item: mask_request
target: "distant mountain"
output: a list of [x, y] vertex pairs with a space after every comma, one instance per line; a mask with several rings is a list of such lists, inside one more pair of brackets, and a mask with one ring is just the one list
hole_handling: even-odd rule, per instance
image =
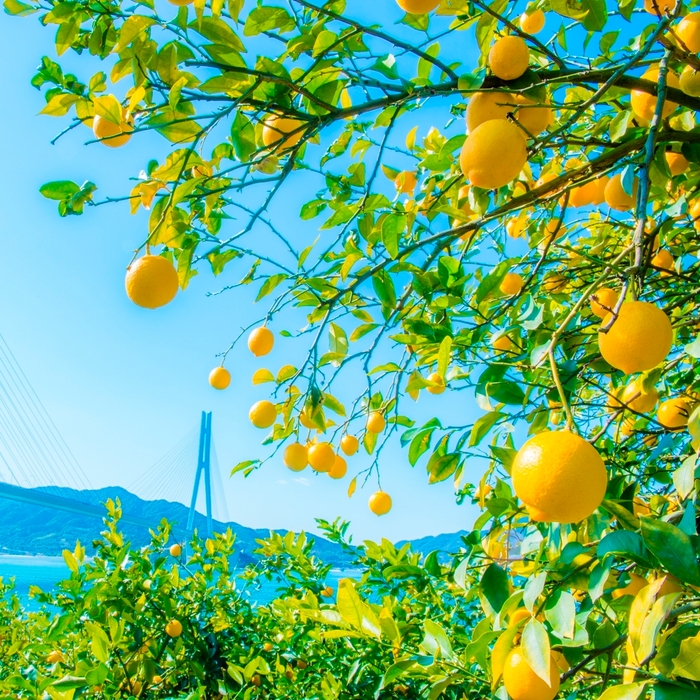
[[[99, 538], [99, 534], [104, 528], [102, 521], [95, 517], [0, 498], [0, 554], [59, 555], [65, 549], [73, 549], [77, 539], [91, 552], [92, 541]], [[74, 500], [95, 504], [119, 497], [124, 515], [130, 518], [147, 522], [153, 527], [157, 526], [163, 518], [180, 526], [183, 538], [189, 511], [184, 505], [163, 500], [145, 501], [121, 487], [110, 487], [91, 491], [78, 491], [66, 488], [54, 489], [39, 488], [35, 490]], [[214, 520], [214, 529], [221, 532], [230, 527], [237, 537], [236, 564], [241, 565], [254, 561], [253, 553], [257, 546], [255, 540], [269, 536], [270, 530], [249, 528], [234, 522], [222, 523]], [[341, 547], [315, 535], [315, 552], [322, 560], [339, 568], [349, 565], [349, 558]], [[134, 547], [142, 547], [150, 541], [148, 528], [122, 520], [119, 528]], [[196, 512], [195, 527], [201, 533], [206, 533], [206, 517]]]
[[454, 533], [444, 534], [433, 536], [428, 536], [414, 540], [408, 541], [405, 540], [397, 543], [396, 546], [400, 547], [409, 542], [414, 551], [426, 555], [433, 551], [452, 554], [457, 552], [465, 546], [461, 538], [468, 535], [468, 531], [465, 530]]

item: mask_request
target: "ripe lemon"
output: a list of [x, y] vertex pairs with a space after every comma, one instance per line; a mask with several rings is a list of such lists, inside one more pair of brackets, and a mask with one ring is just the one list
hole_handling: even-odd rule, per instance
[[342, 479], [346, 475], [347, 471], [347, 463], [345, 459], [340, 455], [336, 455], [332, 466], [327, 472], [330, 477], [334, 479]]
[[265, 400], [254, 403], [249, 412], [249, 418], [251, 422], [255, 427], [263, 429], [271, 427], [276, 422], [277, 411], [275, 406], [272, 402]]
[[618, 295], [616, 291], [607, 287], [601, 287], [592, 294], [591, 297], [590, 307], [593, 314], [602, 319], [613, 310], [618, 299]]
[[296, 442], [287, 446], [284, 452], [283, 459], [284, 464], [291, 470], [297, 472], [301, 471], [306, 468], [308, 461], [308, 450], [306, 446]]
[[383, 432], [386, 426], [386, 419], [381, 413], [377, 411], [372, 411], [368, 416], [366, 426], [367, 431], [371, 433], [379, 433]]
[[151, 681], [152, 686], [153, 685], [158, 685], [162, 683], [163, 682], [163, 678], [159, 675], [155, 674], [157, 675], [154, 675]]
[[343, 452], [346, 456], [352, 456], [358, 451], [359, 447], [359, 443], [358, 439], [354, 436], [350, 435], [346, 435], [341, 438], [340, 447]]
[[499, 78], [506, 81], [518, 79], [528, 69], [530, 54], [529, 49], [525, 41], [520, 37], [510, 35], [499, 38], [490, 49], [488, 56], [488, 65], [492, 72]]
[[396, 178], [394, 182], [396, 188], [399, 193], [406, 194], [412, 194], [414, 191], [417, 184], [417, 179], [415, 173], [408, 171], [402, 171]]
[[682, 41], [689, 51], [696, 54], [700, 52], [700, 12], [691, 12], [682, 19], [678, 25], [675, 32], [677, 37]]
[[[664, 360], [670, 351], [673, 340], [673, 331], [670, 320], [663, 310], [648, 302], [632, 301], [622, 304], [617, 318], [607, 333], [599, 333], [599, 348], [604, 359], [611, 365], [627, 374], [649, 370], [655, 367]], [[611, 314], [603, 320], [607, 324]]]
[[331, 586], [325, 586], [321, 591], [321, 596], [326, 597], [332, 597], [335, 591], [334, 590]]
[[93, 132], [96, 138], [101, 140], [104, 145], [114, 148], [122, 146], [130, 140], [133, 127], [128, 119], [123, 118], [121, 123], [117, 124], [99, 115], [95, 115], [92, 126]]
[[[682, 592], [683, 590], [683, 586], [679, 580], [668, 574], [664, 578], [664, 580], [657, 594], [657, 597], [661, 597], [668, 594]], [[654, 582], [653, 578], [650, 583]]]
[[328, 442], [312, 443], [308, 449], [308, 462], [315, 471], [325, 473], [331, 470], [334, 465], [336, 456], [332, 447]]
[[663, 16], [674, 12], [677, 4], [677, 0], [644, 0], [644, 9], [650, 14], [658, 16]]
[[518, 216], [511, 219], [506, 223], [506, 231], [508, 236], [515, 239], [519, 238], [524, 234], [524, 230], [527, 226], [527, 220], [523, 217]]
[[[674, 259], [672, 254], [666, 249], [660, 249], [651, 260], [651, 264], [656, 268], [663, 270], [670, 271], [674, 269]], [[663, 272], [662, 271], [661, 275], [668, 274]]]
[[283, 150], [289, 150], [298, 144], [302, 137], [304, 123], [298, 119], [276, 115], [270, 115], [265, 119], [262, 132], [262, 139], [265, 146], [269, 148], [274, 147]]
[[[537, 103], [517, 93], [492, 92], [475, 92], [467, 104], [466, 116], [467, 128], [470, 133], [481, 124], [487, 121], [497, 119], [507, 119], [508, 113], [514, 113], [517, 120], [531, 135], [536, 136], [543, 132], [552, 123], [552, 109], [546, 106], [538, 107], [529, 107]], [[519, 109], [517, 105], [521, 105], [525, 108]]]
[[[633, 112], [640, 118], [650, 122], [656, 110], [657, 96], [653, 95], [637, 90], [632, 90], [630, 103]], [[659, 79], [659, 68], [655, 67], [646, 71], [641, 78], [657, 83]], [[662, 109], [662, 113], [663, 119], [667, 117], [677, 108], [677, 104], [666, 99]], [[666, 76], [667, 80], [667, 86], [675, 88], [680, 88], [679, 80], [675, 73], [669, 71]]]
[[504, 294], [510, 296], [517, 295], [521, 290], [524, 284], [524, 280], [520, 274], [508, 272], [503, 279], [499, 287], [500, 291]]
[[559, 274], [548, 274], [543, 280], [542, 285], [545, 291], [549, 293], [563, 293], [568, 285], [568, 280], [563, 276]]
[[697, 72], [692, 66], [688, 65], [682, 71], [679, 79], [680, 89], [686, 94], [690, 96], [700, 96], [700, 72]]
[[444, 382], [441, 376], [437, 373], [431, 373], [427, 378], [428, 381], [433, 382], [438, 386], [431, 386], [427, 387], [427, 391], [432, 394], [438, 395], [444, 392], [446, 387]]
[[527, 662], [520, 646], [515, 646], [508, 655], [503, 670], [503, 679], [506, 690], [512, 700], [553, 700], [559, 691], [560, 682], [557, 664], [550, 651], [549, 685], [535, 673]]
[[592, 180], [582, 185], [572, 189], [569, 196], [569, 205], [573, 207], [582, 207], [592, 204], [598, 192], [598, 185], [596, 180]]
[[532, 614], [525, 608], [518, 608], [510, 615], [508, 623], [508, 627], [514, 627], [523, 620], [530, 619], [532, 618]]
[[230, 385], [231, 377], [230, 372], [225, 368], [220, 366], [213, 369], [209, 375], [209, 382], [212, 387], [218, 390], [224, 390]]
[[272, 349], [274, 345], [274, 334], [267, 327], [262, 326], [251, 331], [247, 341], [249, 350], [257, 357], [267, 355]]
[[193, 0], [168, 0], [170, 3], [176, 6], [180, 7], [185, 6], [190, 4], [195, 1]]
[[618, 211], [629, 211], [635, 206], [635, 202], [637, 189], [637, 179], [634, 180], [633, 191], [632, 197], [624, 191], [622, 184], [622, 174], [615, 174], [607, 183], [604, 190], [604, 198], [609, 207]]
[[659, 406], [657, 413], [657, 420], [661, 425], [670, 430], [677, 430], [683, 428], [687, 425], [690, 414], [690, 405], [685, 399], [679, 398], [665, 400]]
[[374, 514], [380, 516], [388, 513], [392, 507], [392, 499], [386, 492], [379, 490], [372, 494], [369, 499], [369, 508]]
[[494, 339], [493, 338], [491, 345], [494, 350], [501, 352], [513, 352], [518, 349], [508, 335], [502, 335]]
[[687, 170], [690, 164], [688, 160], [680, 153], [671, 151], [667, 151], [665, 155], [668, 166], [671, 173], [674, 176], [682, 174]]
[[174, 544], [169, 547], [169, 552], [172, 557], [177, 558], [181, 556], [182, 552], [182, 548], [180, 544]]
[[460, 166], [466, 178], [472, 185], [485, 189], [495, 189], [508, 184], [518, 176], [527, 162], [526, 140], [521, 131], [515, 124], [503, 119], [493, 119], [480, 124], [466, 139], [460, 155]]
[[183, 629], [182, 625], [178, 619], [172, 619], [166, 624], [165, 631], [167, 635], [173, 638], [179, 637], [182, 633]]
[[610, 178], [606, 176], [602, 176], [596, 179], [596, 191], [593, 199], [592, 204], [597, 205], [602, 204], [605, 200], [605, 189]]
[[613, 599], [618, 599], [626, 595], [636, 596], [640, 590], [648, 585], [648, 581], [641, 576], [633, 572], [629, 572], [630, 580], [628, 584], [622, 588], [620, 588], [613, 590], [611, 595]]
[[177, 271], [169, 260], [161, 256], [155, 255], [145, 255], [138, 259], [128, 268], [125, 280], [126, 292], [130, 300], [139, 306], [151, 309], [162, 307], [172, 301], [177, 293], [179, 286]]
[[607, 483], [607, 475], [604, 462], [595, 448], [580, 437], [566, 430], [541, 432], [528, 440], [517, 453], [512, 466], [511, 474], [515, 493], [526, 506], [535, 519], [551, 522], [568, 523], [578, 522], [588, 517], [598, 508], [605, 494]]
[[271, 642], [265, 642], [263, 645], [263, 650], [268, 652], [273, 650], [274, 646]]
[[440, 0], [397, 0], [398, 6], [405, 12], [411, 14], [425, 14], [434, 10], [440, 4]]
[[529, 14], [525, 12], [520, 16], [520, 26], [522, 30], [528, 34], [533, 35], [539, 33], [544, 28], [545, 22], [545, 16], [541, 9], [537, 9]]
[[52, 664], [58, 663], [62, 663], [66, 660], [63, 654], [60, 650], [53, 650], [48, 654], [46, 658], [46, 662]]
[[622, 403], [638, 413], [647, 413], [653, 410], [658, 402], [659, 396], [658, 392], [654, 387], [647, 393], [643, 393], [641, 383], [633, 382], [626, 386], [621, 395]]

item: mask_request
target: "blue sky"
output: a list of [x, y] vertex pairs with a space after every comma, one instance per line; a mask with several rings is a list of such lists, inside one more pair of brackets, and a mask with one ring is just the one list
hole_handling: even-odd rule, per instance
[[[295, 350], [281, 342], [263, 364], [241, 346], [228, 358], [234, 381], [226, 392], [216, 392], [207, 385], [207, 374], [239, 329], [265, 313], [266, 307], [252, 304], [251, 290], [206, 298], [206, 293], [237, 280], [240, 274], [228, 272], [215, 280], [206, 268], [170, 306], [154, 312], [132, 306], [123, 292], [124, 271], [134, 248], [144, 237], [144, 218], [130, 216], [127, 204], [90, 209], [85, 216], [59, 219], [54, 203], [40, 197], [38, 186], [52, 179], [94, 180], [101, 196], [125, 194], [129, 186], [127, 178], [136, 176], [153, 154], [163, 157], [168, 143], [154, 135], [138, 135], [124, 149], [82, 145], [92, 134], [79, 128], [53, 146], [49, 142], [67, 122], [37, 115], [44, 103], [41, 94], [28, 84], [42, 54], [51, 52], [52, 29], [42, 29], [35, 18], [19, 19], [3, 16], [0, 20], [1, 84], [4, 106], [5, 137], [0, 143], [0, 158], [6, 169], [2, 191], [3, 273], [0, 277], [0, 330], [94, 486], [129, 485], [160, 458], [198, 422], [201, 409], [214, 411], [214, 434], [230, 517], [244, 525], [259, 527], [313, 529], [313, 517], [350, 519], [355, 538], [407, 538], [465, 529], [474, 518], [471, 506], [455, 506], [450, 481], [429, 488], [423, 466], [411, 468], [398, 444], [385, 451], [382, 463], [382, 485], [395, 499], [392, 513], [379, 519], [367, 510], [367, 499], [374, 488], [374, 482], [347, 499], [347, 478], [340, 483], [307, 471], [297, 476], [284, 468], [279, 458], [248, 478], [226, 476], [237, 461], [266, 454], [260, 443], [265, 433], [251, 427], [246, 416], [252, 402], [267, 397], [268, 385], [253, 387], [249, 378], [258, 367], [280, 368]], [[459, 412], [466, 424], [480, 413], [464, 393], [422, 397], [414, 412], [420, 420], [436, 413], [447, 416]], [[349, 458], [349, 477], [370, 463], [367, 455]], [[426, 117], [440, 127], [447, 117], [432, 109]], [[299, 202], [290, 193], [288, 203], [294, 222]], [[484, 465], [475, 465], [470, 474], [477, 481]], [[161, 493], [169, 497], [167, 479]], [[275, 331], [286, 326], [273, 323]]]

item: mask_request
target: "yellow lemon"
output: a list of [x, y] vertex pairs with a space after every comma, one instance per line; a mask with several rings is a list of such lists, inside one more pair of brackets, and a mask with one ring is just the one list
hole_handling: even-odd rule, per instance
[[521, 37], [509, 35], [499, 38], [490, 49], [488, 56], [488, 65], [492, 72], [499, 78], [507, 81], [519, 78], [528, 69], [530, 54], [527, 44]]
[[171, 302], [177, 294], [179, 283], [177, 272], [171, 262], [164, 257], [155, 255], [146, 255], [136, 260], [128, 269], [125, 280], [126, 291], [130, 300], [139, 306], [151, 309], [159, 308]]

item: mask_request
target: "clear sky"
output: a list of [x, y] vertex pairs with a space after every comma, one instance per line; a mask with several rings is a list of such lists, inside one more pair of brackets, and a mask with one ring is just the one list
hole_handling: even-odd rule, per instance
[[[42, 29], [34, 17], [21, 19], [0, 15], [0, 87], [4, 108], [0, 156], [5, 176], [1, 190], [3, 271], [0, 280], [0, 330], [94, 487], [130, 484], [167, 452], [199, 421], [201, 409], [213, 410], [214, 435], [230, 517], [245, 526], [313, 530], [315, 517], [350, 519], [355, 538], [411, 538], [468, 528], [474, 518], [471, 506], [455, 506], [451, 481], [429, 487], [423, 465], [412, 469], [398, 443], [383, 454], [382, 487], [394, 497], [393, 512], [379, 519], [368, 511], [367, 499], [376, 484], [370, 483], [348, 500], [346, 493], [349, 477], [370, 463], [362, 454], [349, 459], [349, 476], [340, 483], [307, 471], [297, 476], [285, 469], [279, 458], [247, 479], [227, 475], [236, 462], [266, 454], [260, 443], [265, 433], [251, 427], [246, 416], [251, 403], [267, 397], [269, 384], [253, 388], [250, 376], [261, 365], [276, 371], [296, 351], [280, 342], [264, 363], [254, 359], [243, 345], [234, 351], [228, 363], [233, 375], [232, 387], [220, 393], [208, 387], [207, 374], [241, 327], [264, 315], [267, 307], [253, 305], [250, 290], [209, 297], [205, 295], [241, 278], [240, 267], [215, 279], [205, 267], [173, 304], [152, 312], [130, 304], [124, 292], [123, 277], [133, 249], [144, 237], [145, 219], [130, 216], [127, 203], [90, 209], [81, 217], [59, 218], [54, 204], [38, 193], [39, 185], [54, 179], [92, 180], [99, 186], [98, 196], [120, 196], [153, 154], [162, 157], [169, 145], [158, 136], [140, 134], [121, 150], [82, 144], [92, 135], [85, 129], [76, 130], [53, 146], [49, 142], [68, 122], [36, 115], [44, 104], [42, 95], [28, 84], [43, 53], [53, 57], [53, 28]], [[423, 395], [413, 415], [422, 421], [435, 414], [469, 424], [480, 412], [464, 392], [437, 396]], [[295, 225], [299, 203], [289, 194], [289, 225]], [[469, 465], [470, 476], [477, 482], [483, 465]], [[448, 118], [431, 109], [437, 127]], [[162, 497], [170, 498], [168, 479], [163, 480]], [[80, 65], [65, 56], [67, 65]], [[275, 322], [274, 331], [286, 326]]]

